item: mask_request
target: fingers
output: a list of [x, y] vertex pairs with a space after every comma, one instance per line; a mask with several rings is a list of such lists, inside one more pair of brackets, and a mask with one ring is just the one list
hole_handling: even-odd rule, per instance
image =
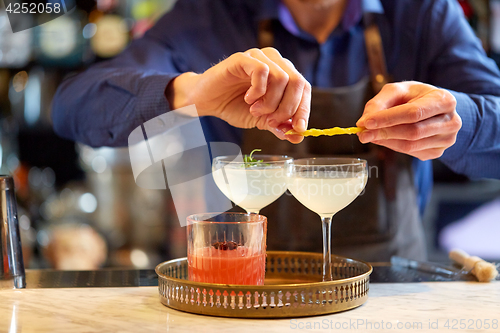
[[274, 134], [278, 138], [281, 140], [287, 140], [295, 144], [302, 142], [304, 138], [302, 135], [286, 135], [284, 134], [293, 128], [292, 124], [292, 120], [289, 120], [280, 124], [276, 127], [269, 126], [267, 119], [268, 115], [265, 115], [257, 118], [256, 127], [262, 130], [267, 130]]
[[311, 86], [307, 81], [306, 83], [298, 109], [292, 119], [293, 129], [299, 133], [303, 132], [307, 129], [310, 112], [311, 100]]
[[[397, 83], [392, 83], [384, 85], [384, 86], [378, 94], [366, 103], [364, 111], [362, 117], [358, 120], [357, 125], [359, 127], [367, 127], [367, 121], [377, 112], [388, 109], [392, 107], [406, 103], [411, 99], [410, 93], [410, 89], [411, 85], [407, 82], [401, 82]], [[370, 122], [370, 128], [371, 126], [373, 122]]]
[[385, 141], [381, 141], [376, 143], [376, 144], [387, 147], [395, 151], [413, 156], [423, 161], [431, 159], [435, 159], [441, 157], [446, 149], [445, 147], [433, 148], [418, 150], [411, 152], [408, 148], [413, 144], [409, 144], [409, 142], [402, 140], [394, 140], [393, 142]]
[[442, 156], [445, 150], [444, 148], [431, 148], [433, 149], [429, 149], [416, 152], [413, 156], [423, 161], [429, 160], [436, 159]]
[[227, 68], [230, 75], [244, 79], [250, 78], [250, 87], [247, 91], [244, 98], [246, 103], [251, 104], [266, 94], [269, 74], [270, 70], [269, 65], [255, 58], [243, 53], [236, 53], [227, 59], [230, 64]]
[[[385, 130], [383, 135], [379, 135], [374, 139], [371, 142], [391, 149], [403, 153], [416, 157], [422, 160], [432, 159], [440, 157], [446, 149], [452, 146], [456, 141], [457, 134], [461, 126], [461, 120], [457, 113], [446, 122], [447, 116], [441, 117], [437, 117], [429, 122], [428, 126], [422, 125], [418, 125], [417, 129], [412, 129], [412, 127], [401, 127], [394, 130], [394, 128]], [[407, 128], [409, 134], [405, 136], [404, 128]], [[360, 137], [365, 134], [360, 132]], [[377, 131], [367, 131], [372, 133]]]
[[301, 135], [285, 135], [285, 133], [292, 129], [292, 125], [290, 119], [288, 122], [282, 123], [276, 127], [269, 127], [268, 130], [275, 134], [279, 139], [283, 140], [287, 140], [291, 142], [292, 143], [297, 144], [303, 141], [304, 137]]
[[442, 149], [442, 151], [454, 144], [456, 140], [456, 136], [451, 134], [447, 135], [439, 135], [430, 137], [420, 140], [415, 141], [405, 140], [390, 139], [386, 140], [381, 140], [373, 141], [373, 143], [387, 147], [396, 151], [408, 154], [413, 156], [418, 152], [430, 149]]
[[252, 115], [257, 117], [266, 114], [273, 113], [279, 106], [289, 81], [289, 76], [287, 72], [279, 66], [282, 64], [277, 63], [276, 59], [270, 59], [262, 50], [256, 49], [252, 49], [244, 53], [264, 63], [269, 67], [269, 73], [267, 79], [267, 88], [265, 94], [263, 95], [257, 100], [251, 104], [250, 111]]
[[386, 85], [375, 97], [366, 104], [363, 116], [357, 121], [357, 126], [372, 129], [413, 123], [427, 119], [439, 114], [454, 111], [456, 104], [456, 100], [448, 91], [434, 87], [430, 85], [414, 82], [401, 82]]
[[397, 139], [409, 140], [414, 141], [440, 134], [447, 134], [456, 133], [460, 127], [460, 124], [458, 120], [459, 117], [455, 119], [455, 113], [448, 113], [446, 114], [440, 115], [412, 124], [397, 125], [395, 126], [377, 129], [369, 130], [368, 129], [358, 133], [359, 138], [362, 143], [366, 143], [380, 140]]
[[292, 118], [293, 118], [293, 126], [299, 128], [301, 132], [306, 130], [309, 115], [310, 103], [310, 85], [296, 69], [292, 63], [287, 59], [285, 59], [280, 55], [278, 51], [272, 48], [265, 48], [262, 51], [267, 57], [278, 65], [288, 74], [288, 82], [282, 94], [281, 101], [275, 110], [269, 118], [269, 125], [275, 127], [284, 122]]
[[452, 112], [455, 108], [456, 102], [453, 96], [447, 91], [439, 89], [432, 89], [400, 105], [392, 106], [386, 109], [378, 109], [383, 103], [369, 101], [366, 106], [364, 114], [357, 123], [357, 126], [363, 127], [370, 129], [384, 128], [404, 124], [413, 124], [435, 116], [440, 114]]
[[[257, 79], [251, 82], [252, 87], [248, 90], [244, 100], [251, 105], [249, 110], [251, 115], [259, 118], [257, 127], [263, 129], [267, 129], [274, 133], [279, 139], [286, 139], [293, 143], [297, 143], [303, 140], [303, 136], [285, 136], [284, 133], [292, 128], [299, 132], [304, 132], [307, 128], [310, 110], [311, 96], [311, 86], [295, 68], [289, 60], [282, 57], [277, 50], [270, 48], [260, 49], [252, 49], [244, 53], [245, 56], [266, 65], [268, 69], [266, 88], [263, 87], [262, 82], [265, 78], [263, 69], [262, 76], [256, 76], [255, 71], [256, 63], [250, 63], [247, 58], [248, 65], [248, 69], [244, 72], [253, 74]], [[266, 123], [262, 124], [265, 118]]]

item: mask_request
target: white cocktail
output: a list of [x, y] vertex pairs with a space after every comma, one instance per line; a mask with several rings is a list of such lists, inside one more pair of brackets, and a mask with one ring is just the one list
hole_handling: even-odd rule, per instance
[[306, 207], [320, 216], [322, 221], [323, 241], [323, 281], [332, 280], [331, 259], [331, 223], [333, 215], [351, 203], [363, 190], [367, 181], [367, 164], [366, 160], [347, 158], [312, 158], [308, 159], [301, 159], [293, 161], [288, 178], [288, 188], [295, 198]]
[[254, 213], [258, 214], [260, 210], [276, 200], [287, 190], [287, 174], [293, 159], [286, 156], [264, 155], [254, 156], [256, 162], [245, 162], [241, 157], [235, 156], [220, 156], [214, 159], [212, 169], [212, 173], [215, 183], [225, 196], [249, 213]]
[[336, 176], [330, 177], [327, 172], [306, 172], [299, 175], [290, 176], [289, 184], [290, 190], [297, 200], [309, 209], [317, 213], [321, 216], [326, 215], [330, 217], [351, 203], [362, 191], [366, 182], [366, 174], [361, 174], [357, 175], [353, 174], [346, 175], [346, 178]]

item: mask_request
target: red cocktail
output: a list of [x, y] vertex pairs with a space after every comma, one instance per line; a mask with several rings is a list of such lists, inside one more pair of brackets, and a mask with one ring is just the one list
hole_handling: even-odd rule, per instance
[[197, 249], [196, 253], [188, 256], [188, 267], [189, 279], [193, 281], [224, 284], [253, 285], [263, 285], [265, 272], [265, 254], [254, 253], [248, 248], [242, 246], [232, 250], [227, 250], [217, 249], [213, 247]]
[[266, 225], [267, 221], [264, 216], [255, 214], [233, 213], [223, 213], [218, 215], [210, 214], [201, 214], [188, 217], [188, 276], [191, 281], [224, 284], [253, 285], [263, 285], [265, 272]]

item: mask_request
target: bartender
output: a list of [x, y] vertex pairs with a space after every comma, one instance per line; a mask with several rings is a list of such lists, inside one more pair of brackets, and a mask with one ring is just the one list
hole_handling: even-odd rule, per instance
[[[95, 65], [84, 72], [66, 80], [59, 88], [53, 103], [54, 130], [61, 136], [93, 146], [126, 146], [130, 132], [146, 121], [171, 110], [194, 104], [200, 116], [207, 140], [237, 142], [247, 154], [252, 148], [263, 148], [265, 153], [288, 154], [294, 157], [328, 155], [349, 155], [364, 158], [378, 171], [368, 181], [366, 192], [335, 217], [333, 225], [333, 252], [367, 260], [386, 260], [394, 254], [419, 259], [426, 257], [421, 221], [421, 210], [430, 191], [432, 173], [430, 159], [439, 158], [453, 170], [471, 177], [500, 177], [500, 74], [494, 62], [488, 59], [455, 0], [418, 1], [402, 0], [254, 0], [242, 1], [220, 0], [178, 0], [173, 10], [162, 17], [154, 27], [115, 58]], [[268, 217], [268, 249], [321, 251], [321, 233], [317, 217], [289, 196], [284, 196], [261, 212]], [[330, 138], [311, 138], [301, 143], [302, 136], [284, 134], [291, 128], [300, 133], [310, 127], [355, 126], [366, 128], [358, 137]]]

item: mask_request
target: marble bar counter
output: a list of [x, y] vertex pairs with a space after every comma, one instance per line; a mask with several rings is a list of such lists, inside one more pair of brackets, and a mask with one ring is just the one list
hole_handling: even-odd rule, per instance
[[387, 332], [417, 331], [426, 332], [500, 332], [500, 280], [489, 283], [467, 282], [375, 283], [370, 284], [369, 298], [365, 304], [352, 310], [329, 315], [292, 319], [237, 319], [205, 316], [181, 312], [160, 304], [158, 287], [74, 288], [58, 288], [11, 290], [0, 290], [0, 332], [155, 332], [231, 332], [235, 333], [254, 332], [325, 332], [342, 331]]

